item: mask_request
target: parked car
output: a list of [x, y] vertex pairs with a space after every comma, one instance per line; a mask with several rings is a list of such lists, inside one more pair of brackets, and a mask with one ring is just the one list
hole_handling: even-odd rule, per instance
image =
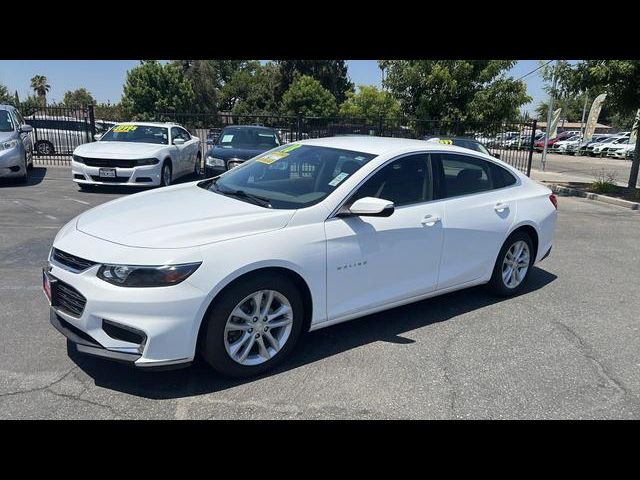
[[607, 138], [603, 141], [590, 146], [586, 150], [588, 155], [593, 156], [606, 156], [608, 149], [611, 147], [617, 148], [621, 144], [625, 144], [629, 142], [629, 137], [625, 136], [615, 136]]
[[27, 183], [29, 179], [31, 169], [33, 168], [33, 154], [32, 127], [26, 123], [19, 111], [11, 105], [0, 105], [0, 178], [11, 177], [19, 178], [21, 182]]
[[553, 144], [550, 151], [553, 153], [562, 154], [566, 153], [569, 146], [576, 146], [580, 145], [582, 139], [582, 135], [574, 135], [564, 140], [558, 141]]
[[268, 127], [252, 125], [239, 125], [235, 126], [228, 126], [223, 129], [213, 147], [205, 154], [205, 176], [211, 176], [218, 175], [241, 164], [246, 160], [275, 147], [279, 146], [283, 143], [275, 129]]
[[[547, 142], [547, 148], [551, 147], [555, 143], [559, 141], [565, 140], [571, 137], [580, 133], [579, 131], [566, 131], [558, 134], [555, 138], [551, 139]], [[541, 152], [544, 150], [545, 136], [543, 136], [534, 143], [534, 150], [537, 152]]]
[[626, 143], [618, 146], [613, 146], [609, 147], [607, 153], [607, 157], [619, 159], [624, 159], [628, 158], [632, 155], [635, 150], [635, 143], [633, 144]]
[[446, 144], [453, 145], [465, 148], [498, 158], [499, 158], [499, 153], [492, 154], [483, 144], [474, 138], [464, 137], [438, 137], [426, 136], [422, 138], [428, 142]]
[[37, 155], [44, 156], [59, 154], [64, 155], [71, 154], [76, 147], [84, 143], [91, 142], [91, 127], [89, 122], [66, 116], [32, 115], [25, 118], [33, 128], [34, 148]]
[[414, 140], [365, 136], [348, 136], [309, 140], [279, 146], [218, 177], [125, 197], [88, 210], [64, 226], [56, 236], [43, 277], [44, 291], [51, 302], [50, 321], [79, 352], [128, 363], [140, 368], [187, 366], [199, 353], [216, 370], [230, 376], [252, 376], [269, 370], [288, 356], [304, 331], [314, 330], [415, 301], [484, 283], [493, 294], [506, 296], [520, 293], [527, 283], [533, 265], [549, 256], [554, 241], [557, 201], [551, 190], [489, 155], [450, 145]]
[[605, 134], [596, 134], [598, 135], [593, 135], [591, 139], [587, 141], [582, 140], [577, 144], [572, 143], [566, 147], [566, 153], [570, 155], [585, 155], [585, 149], [592, 144], [594, 144], [604, 140], [613, 135]]
[[73, 180], [82, 190], [96, 185], [151, 186], [166, 186], [171, 184], [173, 179], [192, 174], [200, 175], [201, 157], [198, 137], [193, 136], [185, 129], [176, 123], [142, 122], [117, 123], [101, 137], [98, 142], [82, 144], [74, 150], [71, 164]]

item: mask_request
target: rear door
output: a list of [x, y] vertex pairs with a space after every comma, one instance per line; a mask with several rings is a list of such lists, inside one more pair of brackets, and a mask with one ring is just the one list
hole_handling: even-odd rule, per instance
[[465, 154], [444, 153], [437, 155], [432, 155], [438, 180], [437, 193], [444, 207], [443, 229], [444, 237], [437, 289], [452, 287], [476, 280], [488, 274], [492, 271], [498, 253], [515, 218], [516, 212], [515, 190], [516, 178], [504, 168], [494, 163], [481, 158]]

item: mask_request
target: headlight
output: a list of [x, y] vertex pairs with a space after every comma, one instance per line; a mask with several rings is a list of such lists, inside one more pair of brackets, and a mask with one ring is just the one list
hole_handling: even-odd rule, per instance
[[102, 265], [97, 272], [98, 277], [103, 280], [114, 285], [125, 287], [158, 287], [175, 285], [181, 282], [190, 276], [201, 264], [201, 262], [176, 265], [152, 266]]
[[83, 157], [73, 154], [75, 155], [72, 156], [73, 160], [74, 161], [80, 163], [84, 163], [84, 161]]
[[0, 143], [0, 150], [4, 150], [13, 148], [17, 146], [18, 144], [18, 140], [16, 139], [12, 140]]
[[159, 160], [156, 158], [149, 158], [145, 159], [141, 159], [135, 161], [137, 166], [150, 165], [155, 165], [159, 163]]
[[207, 156], [205, 160], [206, 161], [206, 165], [209, 166], [224, 167], [226, 162], [222, 159], [209, 156]]

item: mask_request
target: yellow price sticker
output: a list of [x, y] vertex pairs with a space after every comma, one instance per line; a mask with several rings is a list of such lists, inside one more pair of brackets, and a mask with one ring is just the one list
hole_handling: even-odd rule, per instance
[[118, 133], [124, 133], [136, 130], [137, 129], [137, 125], [133, 125], [121, 124], [122, 125], [117, 125], [113, 128], [113, 132]]
[[279, 151], [286, 152], [290, 152], [294, 150], [303, 146], [302, 144], [292, 144], [286, 147]]
[[443, 144], [453, 145], [453, 141], [450, 139], [440, 139], [439, 142]]
[[258, 162], [263, 163], [269, 165], [280, 159], [287, 157], [289, 154], [281, 151], [278, 151], [262, 156], [257, 159]]

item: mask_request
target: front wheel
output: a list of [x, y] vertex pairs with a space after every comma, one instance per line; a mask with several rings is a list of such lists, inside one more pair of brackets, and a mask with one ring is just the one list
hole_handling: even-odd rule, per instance
[[535, 253], [533, 249], [533, 243], [529, 235], [522, 231], [514, 233], [506, 240], [499, 253], [496, 261], [491, 279], [488, 285], [489, 290], [494, 294], [501, 296], [509, 296], [514, 295], [520, 291], [525, 285], [535, 258]]
[[29, 182], [30, 176], [30, 171], [28, 161], [25, 153], [23, 171], [24, 169], [24, 174], [19, 178], [19, 182], [23, 184], [27, 184]]
[[216, 299], [206, 321], [201, 352], [207, 362], [216, 370], [225, 375], [237, 377], [247, 377], [257, 375], [273, 368], [289, 355], [301, 334], [303, 322], [303, 304], [302, 297], [296, 286], [284, 276], [273, 274], [260, 274], [231, 286]]
[[172, 178], [172, 171], [171, 164], [167, 162], [165, 162], [162, 167], [161, 174], [161, 182], [160, 186], [165, 187], [163, 186], [168, 186], [171, 184]]

